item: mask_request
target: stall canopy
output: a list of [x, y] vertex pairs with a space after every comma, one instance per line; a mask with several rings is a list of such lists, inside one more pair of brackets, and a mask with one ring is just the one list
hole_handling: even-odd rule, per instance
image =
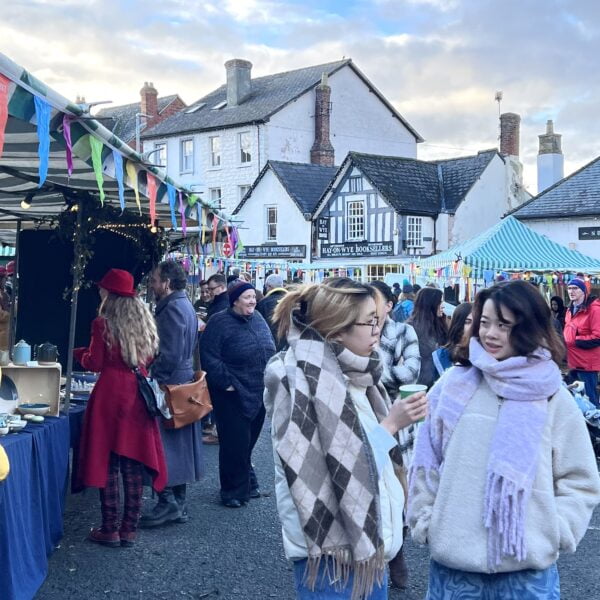
[[534, 231], [513, 217], [508, 216], [493, 227], [470, 240], [441, 253], [419, 261], [419, 267], [429, 269], [441, 269], [461, 261], [473, 269], [471, 276], [481, 276], [482, 270], [492, 270], [510, 272], [530, 271], [539, 272], [582, 272], [590, 274], [600, 273], [600, 261], [561, 245]]
[[189, 189], [167, 176], [165, 170], [136, 152], [89, 114], [89, 106], [70, 102], [0, 53], [0, 221], [32, 221], [57, 215], [68, 202], [91, 195], [103, 202], [146, 215], [149, 220], [174, 229], [184, 227], [186, 215], [204, 223], [208, 212], [217, 216], [218, 223], [229, 223], [229, 218], [216, 207], [198, 197]]

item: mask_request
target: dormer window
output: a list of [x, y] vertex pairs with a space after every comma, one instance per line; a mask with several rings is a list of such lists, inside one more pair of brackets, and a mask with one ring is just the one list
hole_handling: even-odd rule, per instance
[[184, 111], [186, 114], [190, 114], [195, 112], [206, 106], [206, 102], [200, 102], [200, 103], [193, 105]]

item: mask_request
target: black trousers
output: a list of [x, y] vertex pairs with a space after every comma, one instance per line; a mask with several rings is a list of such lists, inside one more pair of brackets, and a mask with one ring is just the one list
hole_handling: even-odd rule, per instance
[[236, 499], [243, 502], [248, 501], [250, 493], [258, 488], [258, 482], [251, 461], [251, 454], [262, 429], [265, 418], [265, 409], [261, 401], [261, 407], [257, 415], [251, 420], [242, 413], [240, 398], [236, 392], [224, 392], [211, 393], [219, 440], [219, 470], [222, 501]]

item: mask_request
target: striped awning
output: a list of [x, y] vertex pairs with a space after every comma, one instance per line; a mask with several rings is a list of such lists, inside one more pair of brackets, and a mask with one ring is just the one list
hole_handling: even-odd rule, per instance
[[[82, 109], [82, 105], [71, 103], [22, 68], [0, 53], [0, 72], [8, 81], [8, 119], [6, 124], [4, 150], [0, 158], [0, 222], [18, 219], [29, 221], [58, 215], [65, 207], [65, 194], [75, 198], [90, 195], [98, 202], [100, 194], [92, 160], [91, 137], [102, 142], [101, 162], [105, 202], [120, 207], [114, 151], [121, 155], [124, 184], [125, 208], [137, 213], [138, 209], [134, 187], [134, 179], [128, 176], [132, 169], [136, 172], [142, 214], [149, 216], [148, 178], [151, 174], [157, 181], [156, 214], [161, 226], [170, 227], [171, 213], [166, 183], [176, 188], [176, 222], [181, 226], [179, 191], [189, 218], [197, 220], [197, 210], [193, 208], [190, 216], [190, 207], [194, 202], [219, 216], [221, 222], [229, 222], [230, 218], [210, 203], [200, 199], [188, 188], [168, 177], [164, 169], [149, 162]], [[50, 143], [48, 173], [44, 184], [39, 187], [39, 138], [37, 128], [35, 105], [36, 95], [50, 105]], [[73, 164], [72, 174], [67, 173], [66, 144], [63, 132], [63, 120], [66, 114], [70, 117]], [[23, 209], [20, 204], [27, 197], [32, 203], [29, 209]]]
[[419, 261], [419, 267], [427, 269], [442, 269], [462, 259], [464, 265], [472, 267], [479, 275], [485, 270], [513, 272], [529, 271], [540, 272], [582, 272], [590, 274], [600, 273], [600, 261], [559, 244], [536, 232], [512, 216], [508, 216], [490, 229], [470, 240], [441, 253]]

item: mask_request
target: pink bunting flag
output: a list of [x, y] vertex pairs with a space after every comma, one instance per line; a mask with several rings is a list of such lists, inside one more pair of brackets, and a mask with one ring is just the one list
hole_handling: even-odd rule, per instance
[[156, 205], [157, 191], [158, 187], [156, 178], [152, 174], [148, 172], [147, 175], [147, 193], [149, 200], [149, 209], [151, 223], [154, 227], [156, 219]]
[[8, 116], [8, 96], [10, 80], [1, 74], [0, 75], [0, 157], [2, 156], [5, 137], [5, 132]]
[[183, 234], [185, 238], [187, 232], [187, 228], [185, 216], [185, 210], [183, 202], [183, 196], [181, 191], [178, 192], [179, 202], [179, 208], [181, 216], [182, 228]]
[[69, 178], [72, 176], [73, 167], [72, 148], [71, 132], [71, 128], [72, 116], [65, 114], [63, 118], [63, 136], [65, 141], [66, 149], [66, 159]]

